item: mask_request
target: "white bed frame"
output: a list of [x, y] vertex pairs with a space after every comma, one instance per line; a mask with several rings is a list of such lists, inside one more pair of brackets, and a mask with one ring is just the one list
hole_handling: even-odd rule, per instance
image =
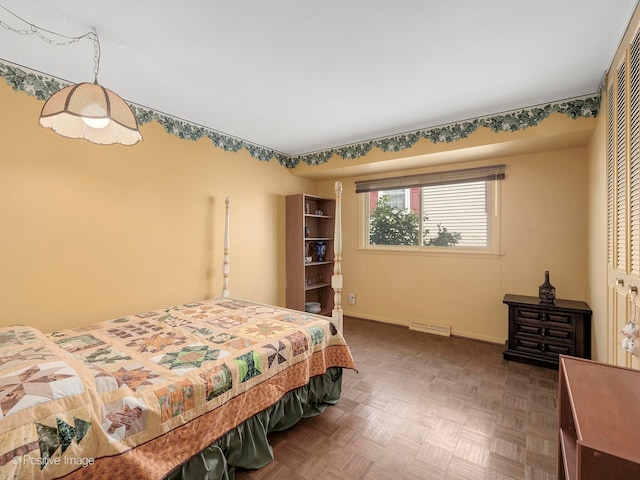
[[[331, 284], [334, 291], [334, 307], [332, 311], [332, 319], [334, 324], [339, 331], [343, 333], [343, 310], [341, 305], [342, 291], [342, 281], [343, 279], [341, 265], [342, 260], [341, 256], [342, 252], [342, 223], [341, 219], [342, 201], [342, 183], [338, 181], [335, 184], [335, 197], [336, 201], [334, 223], [335, 221], [334, 234], [334, 266]], [[230, 198], [226, 196], [225, 203], [225, 221], [224, 242], [223, 265], [223, 279], [222, 298], [229, 298], [230, 294], [229, 289], [229, 277], [230, 273], [229, 256], [229, 228], [230, 206]]]
[[342, 260], [341, 256], [342, 252], [342, 223], [341, 219], [342, 201], [342, 183], [338, 180], [335, 184], [335, 195], [336, 201], [334, 222], [335, 220], [334, 237], [334, 269], [331, 283], [334, 291], [334, 307], [332, 311], [332, 320], [337, 329], [342, 333], [343, 331], [343, 312], [341, 302], [342, 283], [343, 279], [341, 265]]

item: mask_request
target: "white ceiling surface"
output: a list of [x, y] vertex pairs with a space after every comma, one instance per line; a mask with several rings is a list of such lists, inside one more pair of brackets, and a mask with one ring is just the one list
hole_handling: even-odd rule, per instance
[[[79, 36], [94, 28], [98, 32], [102, 52], [98, 82], [131, 102], [291, 155], [306, 153], [370, 139], [594, 93], [611, 62], [638, 0], [305, 0], [192, 0], [183, 2], [162, 0], [0, 0], [0, 4], [30, 23], [66, 36]], [[86, 39], [67, 47], [54, 47], [33, 36], [25, 36], [0, 28], [0, 58], [73, 82], [93, 81], [93, 43]], [[14, 27], [26, 27], [0, 7], [0, 20]]]

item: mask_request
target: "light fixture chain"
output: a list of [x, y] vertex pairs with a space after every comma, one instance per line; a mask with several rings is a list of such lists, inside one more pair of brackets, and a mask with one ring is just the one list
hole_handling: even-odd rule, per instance
[[94, 83], [98, 83], [99, 64], [100, 60], [100, 46], [99, 39], [96, 31], [86, 34], [92, 36], [94, 40]]
[[[0, 19], [0, 26], [8, 30], [25, 36], [34, 35], [53, 46], [68, 46], [81, 40], [90, 37], [94, 39], [94, 67], [95, 83], [97, 83], [97, 78], [99, 70], [100, 50], [100, 46], [98, 37], [95, 31], [88, 32], [80, 36], [75, 37], [71, 37], [48, 30], [26, 21], [19, 16], [12, 12], [2, 5], [0, 5], [1, 8], [29, 26], [29, 29], [24, 29], [14, 28]], [[42, 32], [45, 32], [68, 40], [60, 41], [49, 37]]]
[[0, 25], [7, 30], [26, 36], [30, 35], [34, 35], [38, 37], [44, 41], [54, 46], [68, 46], [73, 43], [77, 42], [89, 34], [89, 33], [79, 37], [66, 37], [62, 35], [61, 36], [70, 39], [62, 42], [55, 40], [46, 36], [42, 33], [40, 28], [34, 25], [30, 25], [31, 28], [29, 30], [23, 29], [17, 29], [12, 27], [1, 20], [0, 21]]

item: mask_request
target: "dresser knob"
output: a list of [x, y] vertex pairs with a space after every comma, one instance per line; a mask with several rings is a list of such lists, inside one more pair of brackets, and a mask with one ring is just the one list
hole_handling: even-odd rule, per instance
[[615, 281], [616, 286], [623, 286], [624, 284], [624, 280], [620, 278], [616, 279], [616, 283]]

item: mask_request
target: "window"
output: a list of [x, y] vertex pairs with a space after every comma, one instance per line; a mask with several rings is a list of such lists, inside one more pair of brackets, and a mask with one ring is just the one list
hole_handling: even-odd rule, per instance
[[497, 210], [498, 180], [504, 179], [504, 165], [360, 182], [356, 182], [356, 192], [363, 194], [364, 202], [363, 243], [365, 247], [391, 246], [396, 247], [444, 247], [463, 250], [497, 251]]
[[384, 195], [389, 196], [389, 205], [398, 209], [403, 210], [409, 208], [409, 189], [391, 189], [393, 190], [379, 191], [377, 196], [378, 198]]

